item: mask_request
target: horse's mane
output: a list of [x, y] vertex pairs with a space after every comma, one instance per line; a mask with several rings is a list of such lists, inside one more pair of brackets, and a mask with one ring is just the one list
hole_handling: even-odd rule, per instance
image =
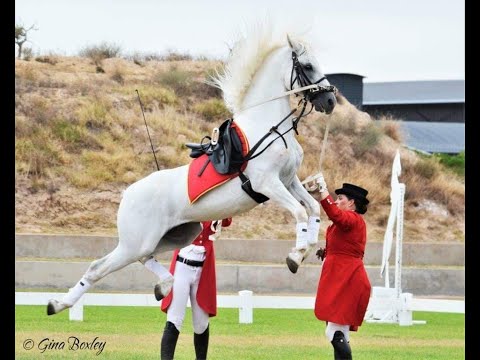
[[269, 22], [265, 22], [256, 24], [239, 36], [230, 52], [229, 57], [221, 72], [218, 72], [209, 83], [221, 89], [226, 106], [234, 113], [240, 110], [242, 102], [251, 83], [253, 78], [265, 60], [272, 52], [286, 44], [286, 33], [275, 31]]

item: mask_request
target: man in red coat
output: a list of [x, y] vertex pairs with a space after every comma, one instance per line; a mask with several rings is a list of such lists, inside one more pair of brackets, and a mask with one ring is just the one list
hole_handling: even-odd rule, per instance
[[363, 259], [366, 243], [366, 225], [362, 215], [366, 212], [369, 201], [366, 197], [369, 191], [355, 185], [344, 183], [342, 188], [335, 190], [338, 199], [334, 200], [329, 194], [323, 175], [318, 179], [321, 204], [325, 212], [332, 223], [326, 230], [326, 248], [317, 250], [317, 256], [324, 261], [318, 285], [314, 311], [317, 319], [327, 321], [326, 334], [334, 349], [334, 359], [352, 359], [351, 349], [349, 343], [349, 331], [357, 331], [363, 321], [370, 297], [371, 285], [363, 263]]
[[194, 331], [194, 345], [197, 360], [206, 360], [209, 340], [209, 317], [215, 316], [217, 312], [216, 296], [217, 298], [215, 263], [215, 258], [213, 242], [219, 235], [222, 226], [227, 228], [233, 220], [228, 218], [220, 221], [210, 221], [202, 222], [203, 229], [199, 236], [188, 246], [174, 251], [169, 273], [174, 274], [173, 290], [162, 300], [161, 310], [167, 313], [167, 320], [161, 343], [161, 360], [173, 360], [175, 349], [179, 334], [181, 330], [189, 297], [192, 310], [192, 319]]

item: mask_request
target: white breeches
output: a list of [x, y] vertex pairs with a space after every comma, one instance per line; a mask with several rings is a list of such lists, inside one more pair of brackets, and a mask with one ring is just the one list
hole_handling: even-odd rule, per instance
[[330, 342], [333, 340], [334, 334], [337, 331], [341, 331], [344, 335], [346, 340], [349, 341], [349, 330], [350, 326], [348, 325], [342, 325], [330, 322], [328, 322], [325, 332], [326, 335]]
[[192, 313], [192, 320], [194, 332], [200, 334], [205, 331], [209, 323], [209, 315], [197, 304], [196, 295], [200, 278], [202, 271], [202, 267], [193, 267], [177, 261], [175, 269], [172, 301], [167, 311], [167, 320], [173, 323], [176, 327], [178, 331], [181, 331], [185, 315], [188, 299], [190, 298]]

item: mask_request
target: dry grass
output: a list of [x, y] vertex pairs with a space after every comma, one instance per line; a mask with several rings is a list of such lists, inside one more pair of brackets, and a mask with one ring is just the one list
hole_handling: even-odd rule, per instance
[[[95, 64], [88, 58], [55, 56], [55, 62], [16, 60], [16, 91], [15, 108], [16, 232], [81, 233], [116, 234], [115, 222], [121, 191], [130, 184], [154, 171], [156, 167], [136, 92], [138, 90], [143, 104], [149, 131], [160, 167], [169, 168], [190, 162], [189, 152], [184, 143], [197, 142], [230, 115], [219, 98], [219, 91], [203, 83], [219, 62], [185, 60], [173, 61], [143, 61], [141, 67], [133, 61], [115, 58], [103, 59], [101, 65], [106, 73], [97, 73]], [[464, 179], [447, 171], [434, 159], [421, 157], [402, 146], [402, 135], [397, 121], [389, 118], [374, 119], [351, 104], [344, 98], [340, 98], [339, 104], [332, 115], [328, 116], [314, 112], [300, 122], [298, 139], [304, 148], [305, 158], [298, 175], [302, 179], [318, 172], [320, 152], [327, 124], [329, 133], [322, 169], [332, 191], [346, 182], [356, 183], [369, 189], [371, 204], [366, 215], [371, 240], [382, 241], [390, 207], [390, 182], [392, 161], [397, 150], [401, 152], [402, 172], [400, 181], [406, 184], [404, 241], [464, 241], [465, 193]], [[294, 226], [292, 215], [268, 202], [235, 219], [233, 226], [225, 230], [224, 236], [233, 238], [294, 239]], [[328, 221], [322, 221], [322, 230], [328, 225]]]

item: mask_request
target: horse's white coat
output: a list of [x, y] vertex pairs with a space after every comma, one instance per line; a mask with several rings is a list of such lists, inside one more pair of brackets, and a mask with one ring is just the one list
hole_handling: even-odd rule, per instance
[[[157, 171], [131, 185], [124, 191], [118, 211], [117, 223], [119, 240], [118, 245], [110, 254], [93, 262], [82, 279], [93, 284], [108, 274], [136, 261], [144, 262], [157, 253], [184, 246], [193, 241], [200, 231], [199, 222], [236, 216], [252, 209], [258, 204], [243, 191], [238, 177], [207, 193], [191, 205], [187, 193], [187, 182], [188, 164], [177, 168]], [[251, 147], [265, 134], [291, 111], [288, 97], [283, 97], [252, 108], [247, 108], [260, 100], [277, 96], [290, 89], [290, 80], [292, 65], [291, 52], [295, 49], [302, 64], [310, 63], [314, 69], [308, 73], [313, 82], [323, 77], [319, 67], [305, 45], [285, 37], [283, 46], [272, 40], [267, 28], [263, 33], [257, 29], [250, 37], [242, 39], [232, 53], [232, 60], [227, 64], [224, 75], [219, 75], [214, 82], [223, 90], [226, 103], [233, 111], [235, 121], [244, 132]], [[303, 150], [291, 131], [284, 135], [287, 148], [281, 138], [277, 140], [260, 156], [250, 161], [244, 173], [249, 177], [254, 190], [268, 197], [279, 206], [290, 211], [297, 223], [297, 249], [303, 251], [301, 256], [305, 256], [305, 238], [312, 247], [317, 241], [319, 224], [309, 228], [308, 235], [300, 229], [314, 218], [319, 218], [320, 210], [318, 202], [305, 190], [296, 174], [303, 160]], [[283, 133], [293, 125], [291, 117], [279, 126], [279, 131]], [[72, 305], [54, 301], [54, 313]], [[259, 147], [259, 152], [276, 136], [275, 132]], [[68, 299], [78, 299], [84, 293], [80, 290], [73, 297], [71, 293]], [[177, 235], [168, 236], [168, 231], [179, 226]], [[330, 105], [334, 100], [334, 95], [328, 95]], [[320, 85], [329, 85], [328, 80], [323, 80]]]

